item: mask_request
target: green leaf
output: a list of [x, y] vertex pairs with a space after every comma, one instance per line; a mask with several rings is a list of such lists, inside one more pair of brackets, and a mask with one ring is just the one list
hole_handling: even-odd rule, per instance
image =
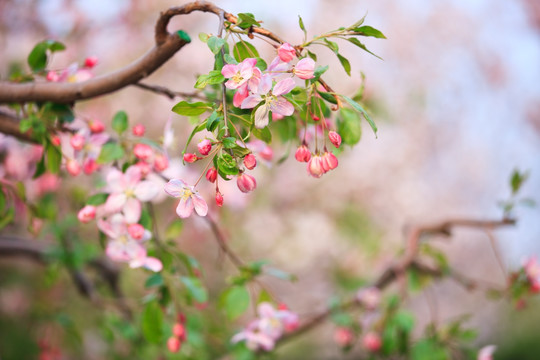
[[91, 205], [95, 206], [100, 205], [105, 203], [108, 197], [108, 194], [106, 193], [100, 193], [90, 196], [86, 202], [87, 205]]
[[[213, 70], [207, 75], [200, 75], [197, 80], [194, 86], [194, 87], [198, 89], [202, 89], [206, 87], [207, 85], [216, 84], [221, 84], [225, 79], [225, 78], [221, 73], [219, 70]], [[173, 110], [174, 112], [174, 107]]]
[[100, 153], [96, 161], [99, 164], [103, 164], [111, 162], [117, 160], [121, 159], [124, 155], [124, 150], [120, 144], [111, 142], [105, 144], [102, 148]]
[[304, 23], [300, 15], [298, 17], [299, 26], [306, 36], [307, 31], [305, 27]]
[[217, 157], [217, 165], [220, 172], [226, 175], [234, 175], [238, 174], [239, 170], [236, 162], [233, 157], [229, 154], [227, 153], [223, 153], [223, 154]]
[[325, 100], [333, 104], [337, 104], [337, 101], [334, 95], [330, 94], [330, 93], [318, 91], [318, 94]]
[[216, 37], [217, 36], [212, 36], [208, 38], [207, 43], [207, 44], [210, 49], [214, 54], [218, 54], [226, 43], [224, 39]]
[[272, 140], [272, 135], [268, 127], [262, 128], [264, 129], [253, 128], [252, 133], [254, 136], [268, 144], [270, 144]]
[[141, 321], [142, 332], [147, 341], [154, 344], [158, 344], [161, 343], [163, 336], [163, 314], [160, 307], [156, 301], [147, 303], [143, 311]]
[[51, 173], [55, 174], [59, 173], [62, 157], [62, 155], [59, 149], [55, 146], [49, 143], [47, 146], [47, 168]]
[[341, 64], [349, 76], [351, 75], [351, 67], [350, 63], [347, 58], [344, 57], [338, 53], [339, 54], [336, 54]]
[[237, 139], [234, 137], [227, 137], [222, 140], [224, 148], [229, 149], [234, 147], [237, 146], [236, 141]]
[[233, 48], [233, 55], [235, 59], [239, 62], [240, 62], [247, 58], [259, 58], [259, 54], [255, 47], [251, 44], [245, 41], [238, 41], [240, 42], [236, 42]]
[[183, 221], [179, 219], [175, 220], [170, 223], [165, 231], [165, 238], [168, 240], [173, 240], [178, 238], [182, 232], [183, 228]]
[[119, 111], [114, 115], [111, 126], [115, 132], [117, 132], [120, 136], [128, 127], [128, 117], [125, 111]]
[[224, 61], [228, 64], [232, 64], [237, 65], [238, 63], [234, 57], [233, 57], [229, 54], [225, 54], [224, 57]]
[[356, 144], [360, 141], [362, 132], [361, 125], [361, 120], [358, 113], [350, 109], [346, 108], [342, 108], [339, 113], [337, 120], [337, 132], [341, 135], [343, 143], [351, 146]]
[[28, 57], [27, 61], [32, 71], [36, 72], [44, 70], [47, 64], [48, 56], [47, 51], [53, 52], [60, 51], [65, 49], [65, 46], [61, 43], [55, 41], [49, 40], [45, 40], [35, 45]]
[[315, 62], [317, 61], [317, 57], [316, 54], [312, 53], [311, 51], [307, 50], [307, 52], [308, 56], [314, 60]]
[[260, 25], [256, 20], [253, 14], [249, 13], [239, 13], [238, 16], [238, 20], [239, 20], [236, 25], [243, 29], [247, 29], [252, 26], [256, 27], [260, 27]]
[[71, 106], [66, 104], [48, 103], [47, 104], [47, 111], [49, 111], [55, 115], [57, 115], [56, 116], [60, 122], [66, 122], [71, 123], [74, 119], [75, 117]]
[[172, 111], [180, 115], [189, 116], [197, 116], [202, 114], [207, 111], [212, 109], [211, 104], [202, 102], [190, 103], [186, 101], [181, 101], [175, 105], [172, 109]]
[[207, 42], [210, 36], [206, 33], [202, 33], [201, 31], [198, 36], [201, 41], [205, 43]]
[[411, 360], [446, 360], [451, 359], [446, 349], [442, 347], [433, 340], [429, 339], [422, 339], [412, 347], [410, 357]]
[[161, 274], [160, 273], [157, 273], [150, 275], [147, 279], [144, 286], [146, 287], [144, 288], [158, 287], [162, 286], [164, 284], [164, 280]]
[[327, 65], [323, 67], [321, 66], [317, 67], [314, 72], [314, 78], [310, 79], [311, 83], [316, 83], [314, 82], [318, 81], [322, 74], [328, 70], [328, 65]]
[[510, 183], [512, 191], [512, 194], [515, 195], [520, 189], [527, 179], [529, 175], [529, 173], [528, 172], [524, 172], [522, 173], [518, 170], [514, 170], [512, 174], [510, 179]]
[[337, 43], [329, 40], [325, 38], [323, 39], [327, 47], [335, 53], [337, 54], [339, 50], [339, 47]]
[[15, 216], [15, 212], [14, 207], [11, 207], [7, 209], [7, 210], [0, 218], [0, 230], [2, 229], [13, 221]]
[[232, 321], [241, 315], [248, 309], [250, 301], [250, 296], [248, 290], [243, 286], [234, 286], [224, 292], [220, 300], [220, 304], [222, 308], [224, 308], [228, 318]]
[[365, 51], [378, 58], [382, 60], [384, 60], [383, 59], [369, 50], [368, 51], [367, 47], [356, 38], [347, 38], [348, 41], [354, 44], [359, 47]]
[[206, 127], [207, 121], [205, 120], [200, 124], [195, 127], [188, 138], [188, 139], [182, 152], [183, 155], [186, 151], [194, 135], [199, 132], [205, 129]]
[[268, 65], [267, 64], [263, 59], [258, 57], [257, 60], [256, 67], [260, 69], [259, 70], [263, 71], [267, 69]]
[[183, 30], [179, 30], [176, 32], [179, 37], [187, 43], [190, 43], [191, 41], [191, 39], [189, 35]]
[[364, 36], [370, 36], [372, 37], [386, 39], [386, 38], [383, 33], [376, 29], [370, 26], [363, 26], [352, 29], [352, 31], [360, 33]]
[[364, 117], [368, 122], [372, 129], [375, 135], [377, 135], [377, 127], [374, 122], [369, 115], [360, 104], [359, 104], [350, 98], [344, 95], [339, 95], [358, 111], [362, 113]]
[[222, 116], [221, 118], [215, 110], [209, 117], [208, 117], [206, 125], [206, 129], [211, 132], [215, 130], [219, 123], [222, 119]]
[[202, 283], [200, 279], [196, 277], [190, 277], [182, 276], [181, 279], [191, 297], [198, 303], [204, 303], [208, 300], [208, 296], [207, 292]]

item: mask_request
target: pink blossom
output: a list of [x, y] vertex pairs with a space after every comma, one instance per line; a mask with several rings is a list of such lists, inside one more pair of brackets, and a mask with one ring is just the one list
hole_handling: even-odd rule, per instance
[[248, 149], [249, 149], [255, 154], [259, 157], [267, 162], [270, 162], [273, 158], [273, 150], [268, 144], [261, 140], [256, 139], [251, 141], [247, 144]]
[[366, 334], [365, 334], [362, 340], [363, 345], [368, 351], [372, 352], [376, 352], [380, 349], [382, 345], [382, 341], [380, 335], [373, 331]]
[[146, 160], [150, 158], [153, 154], [153, 150], [152, 149], [149, 145], [140, 143], [138, 143], [133, 147], [133, 152], [136, 157], [141, 160]]
[[177, 337], [171, 336], [167, 341], [167, 347], [169, 351], [173, 353], [177, 353], [180, 349], [181, 345], [181, 341]]
[[96, 207], [91, 205], [87, 205], [81, 209], [78, 213], [77, 217], [81, 223], [87, 223], [94, 219], [96, 215]]
[[365, 308], [369, 310], [373, 310], [377, 308], [380, 303], [381, 299], [381, 294], [380, 290], [376, 287], [367, 287], [369, 288], [360, 289], [357, 293], [356, 298]]
[[240, 190], [245, 193], [247, 193], [254, 190], [257, 186], [255, 178], [253, 176], [243, 173], [241, 173], [237, 178], [237, 185]]
[[296, 55], [296, 52], [294, 48], [288, 43], [284, 43], [278, 47], [278, 55], [281, 60], [282, 61], [286, 63], [290, 62]]
[[241, 63], [237, 65], [232, 64], [228, 64], [223, 67], [221, 71], [222, 75], [229, 80], [224, 85], [229, 89], [236, 89], [240, 87], [246, 83], [253, 75], [255, 67], [257, 60], [254, 58], [247, 58]]
[[256, 167], [257, 163], [255, 156], [253, 154], [249, 154], [245, 156], [243, 162], [245, 167], [250, 170], [254, 169]]
[[146, 130], [144, 125], [140, 124], [138, 124], [133, 127], [132, 132], [134, 136], [140, 137], [144, 136]]
[[253, 95], [249, 96], [242, 102], [241, 107], [243, 109], [253, 108], [262, 103], [255, 112], [255, 126], [258, 128], [263, 128], [268, 125], [269, 119], [268, 115], [270, 111], [284, 116], [292, 115], [294, 111], [294, 106], [281, 95], [289, 93], [295, 86], [294, 80], [291, 78], [287, 78], [278, 82], [272, 90], [272, 78], [268, 75], [264, 75], [261, 79], [257, 92]]
[[98, 58], [95, 56], [90, 56], [85, 59], [85, 61], [84, 66], [88, 68], [93, 68], [98, 62]]
[[108, 185], [108, 189], [110, 193], [104, 206], [105, 213], [114, 213], [122, 210], [127, 222], [134, 223], [139, 220], [141, 213], [141, 201], [144, 202], [152, 200], [157, 195], [159, 190], [152, 181], [141, 181], [142, 174], [139, 167], [135, 166], [131, 166], [124, 173], [114, 168], [110, 169], [106, 176], [106, 180]]
[[497, 347], [494, 345], [487, 345], [480, 349], [480, 350], [478, 353], [477, 360], [493, 360], [493, 355]]
[[57, 82], [59, 81], [59, 77], [57, 73], [54, 71], [49, 71], [46, 76], [46, 80], [50, 82]]
[[298, 147], [295, 153], [295, 159], [300, 162], [309, 162], [311, 158], [311, 153], [309, 149], [308, 149], [306, 145], [300, 145], [302, 146]]
[[169, 163], [168, 159], [165, 155], [161, 154], [157, 154], [154, 159], [154, 168], [157, 172], [161, 172], [167, 169], [169, 165]]
[[204, 156], [208, 155], [211, 150], [212, 146], [211, 140], [205, 139], [201, 141], [196, 145], [200, 154]]
[[176, 210], [177, 215], [182, 218], [186, 218], [190, 216], [194, 209], [199, 216], [206, 216], [208, 210], [208, 206], [204, 199], [200, 196], [193, 186], [188, 186], [183, 180], [177, 179], [171, 179], [165, 186], [164, 190], [170, 195], [177, 198], [181, 198]]
[[320, 178], [325, 172], [321, 156], [317, 155], [314, 155], [309, 161], [307, 165], [308, 173], [312, 176], [316, 178]]
[[198, 160], [198, 158], [196, 154], [192, 153], [185, 153], [183, 156], [184, 161], [189, 163], [193, 163]]
[[341, 144], [342, 140], [340, 135], [337, 132], [333, 131], [329, 131], [328, 135], [329, 139], [333, 145], [337, 148], [339, 148]]
[[128, 225], [127, 230], [129, 234], [133, 239], [138, 240], [142, 240], [145, 235], [145, 231], [146, 231], [142, 225], [138, 224], [132, 224]]
[[262, 349], [266, 351], [270, 351], [274, 348], [275, 344], [275, 340], [266, 334], [257, 331], [256, 324], [258, 323], [254, 321], [254, 326], [250, 326], [246, 329], [239, 333], [233, 336], [231, 340], [232, 343], [236, 343], [241, 341], [245, 341], [247, 348], [256, 351]]
[[536, 257], [531, 257], [525, 262], [524, 269], [525, 273], [531, 282], [532, 281], [537, 281], [540, 277], [540, 265], [537, 261]]
[[213, 167], [211, 167], [207, 172], [205, 176], [206, 178], [210, 183], [214, 183], [216, 181], [218, 173], [216, 169]]
[[315, 62], [310, 58], [304, 58], [297, 63], [293, 70], [294, 74], [301, 79], [307, 80], [308, 79], [314, 78], [314, 76]]
[[103, 132], [105, 128], [105, 125], [99, 120], [94, 120], [89, 122], [89, 128], [90, 130], [93, 134], [97, 134]]
[[343, 327], [339, 327], [335, 330], [334, 335], [334, 340], [338, 345], [342, 347], [346, 347], [350, 345], [352, 343], [354, 336], [352, 331], [348, 328]]
[[333, 153], [329, 152], [325, 152], [323, 156], [321, 157], [322, 161], [323, 169], [324, 167], [325, 172], [335, 169], [338, 165], [338, 160], [336, 156]]
[[[143, 177], [145, 177], [151, 172], [151, 168], [149, 164], [143, 161], [138, 161], [134, 166], [138, 167], [141, 173], [142, 178]], [[155, 163], [154, 166], [155, 167], [156, 167]]]
[[87, 158], [89, 159], [86, 159], [83, 165], [83, 172], [88, 175], [92, 174], [94, 172], [99, 169], [99, 165], [97, 164], [96, 160], [92, 158]]
[[78, 134], [76, 134], [71, 137], [70, 143], [73, 148], [74, 149], [78, 151], [82, 150], [83, 147], [85, 143], [85, 139], [82, 135]]
[[80, 164], [75, 160], [73, 159], [67, 159], [66, 162], [66, 169], [68, 173], [72, 176], [76, 176], [80, 174], [81, 168]]
[[289, 64], [282, 62], [279, 56], [278, 56], [273, 59], [273, 60], [270, 65], [269, 65], [267, 70], [267, 74], [274, 78], [275, 77], [279, 76], [280, 74], [285, 73], [289, 71]]

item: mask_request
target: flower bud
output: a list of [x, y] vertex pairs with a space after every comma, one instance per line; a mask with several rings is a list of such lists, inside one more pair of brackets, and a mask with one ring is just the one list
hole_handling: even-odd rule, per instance
[[96, 207], [91, 205], [87, 205], [81, 209], [78, 213], [77, 217], [81, 223], [87, 223], [94, 219], [96, 215]]
[[369, 288], [360, 289], [357, 293], [356, 297], [359, 302], [368, 310], [372, 310], [376, 309], [379, 305], [381, 300], [381, 294], [380, 290], [376, 287], [367, 287]]
[[325, 152], [321, 159], [322, 159], [322, 164], [325, 171], [326, 172], [335, 169], [338, 165], [338, 160], [336, 156], [333, 153], [329, 152]]
[[148, 145], [140, 143], [139, 143], [134, 146], [133, 152], [136, 157], [141, 160], [146, 160], [152, 156], [153, 152], [152, 148]]
[[169, 167], [169, 162], [166, 156], [162, 154], [159, 154], [155, 156], [154, 163], [154, 168], [157, 172], [161, 172], [165, 170]]
[[281, 61], [288, 63], [289, 62], [296, 56], [296, 52], [294, 48], [288, 43], [283, 43], [282, 45], [278, 47], [278, 55]]
[[208, 155], [212, 147], [210, 140], [206, 139], [205, 139], [198, 143], [197, 147], [200, 154], [204, 156]]
[[218, 173], [217, 170], [213, 167], [212, 167], [207, 171], [206, 176], [206, 178], [209, 182], [213, 183], [216, 181]]
[[95, 160], [95, 159], [90, 158], [86, 160], [83, 165], [83, 172], [88, 175], [92, 174], [94, 172], [99, 169], [99, 166]]
[[91, 57], [87, 57], [85, 60], [84, 66], [88, 68], [92, 68], [97, 65], [98, 61], [98, 58], [95, 56], [89, 56]]
[[89, 125], [90, 131], [95, 134], [103, 132], [105, 129], [104, 123], [99, 120], [94, 120], [89, 123]]
[[293, 70], [294, 74], [301, 79], [305, 79], [303, 80], [314, 78], [314, 76], [315, 62], [310, 58], [304, 58], [297, 63]]
[[140, 170], [142, 177], [144, 177], [150, 173], [151, 169], [150, 165], [147, 163], [143, 161], [140, 161], [135, 164], [135, 166]]
[[267, 161], [271, 161], [273, 158], [273, 149], [269, 146], [265, 146], [259, 153], [258, 155], [263, 159]]
[[250, 175], [243, 173], [237, 177], [237, 185], [240, 190], [245, 193], [252, 191], [256, 188], [256, 181], [254, 177]]
[[173, 335], [180, 339], [181, 340], [185, 339], [185, 335], [187, 334], [185, 332], [185, 328], [181, 323], [177, 323], [173, 326], [172, 331]]
[[59, 146], [61, 145], [61, 141], [60, 138], [56, 135], [52, 135], [51, 138], [51, 143], [55, 146]]
[[353, 335], [352, 331], [348, 328], [342, 327], [338, 327], [340, 328], [337, 328], [334, 334], [334, 340], [338, 345], [342, 347], [346, 347], [350, 345], [352, 343], [353, 339]]
[[324, 169], [321, 157], [319, 155], [315, 155], [309, 161], [307, 165], [308, 173], [312, 176], [316, 178], [320, 178], [326, 171]]
[[302, 145], [296, 150], [295, 157], [297, 161], [302, 162], [308, 162], [311, 158], [311, 153], [309, 149], [308, 149], [306, 145]]
[[136, 124], [132, 129], [132, 132], [134, 136], [140, 137], [144, 136], [146, 130], [144, 125], [140, 124]]
[[180, 340], [176, 337], [172, 336], [174, 337], [170, 337], [167, 341], [167, 346], [169, 351], [173, 353], [175, 353], [179, 351], [181, 346], [181, 344]]
[[81, 168], [80, 164], [75, 160], [73, 159], [68, 159], [66, 163], [66, 169], [68, 173], [72, 176], [76, 176], [80, 174]]
[[254, 169], [256, 167], [257, 163], [255, 156], [253, 154], [249, 154], [245, 156], [243, 162], [245, 167], [250, 170]]
[[377, 333], [373, 332], [369, 332], [363, 337], [362, 341], [363, 345], [368, 351], [372, 352], [376, 352], [380, 349], [382, 345], [382, 341], [380, 337]]
[[218, 191], [217, 190], [215, 199], [217, 206], [222, 207], [223, 205], [223, 198], [222, 194]]
[[49, 71], [46, 76], [46, 80], [50, 82], [57, 82], [59, 81], [59, 77], [57, 73], [54, 71]]
[[192, 153], [185, 153], [183, 157], [184, 161], [189, 163], [193, 163], [198, 160], [198, 158], [196, 154]]
[[80, 134], [76, 134], [72, 136], [70, 140], [70, 143], [74, 150], [81, 151], [84, 146], [85, 142], [85, 138], [81, 135]]
[[342, 140], [340, 135], [337, 132], [333, 131], [329, 131], [328, 135], [329, 139], [333, 145], [337, 148], [339, 148], [341, 144]]
[[138, 224], [130, 224], [127, 229], [129, 234], [133, 239], [138, 240], [142, 239], [144, 235], [145, 231], [144, 227], [142, 225]]

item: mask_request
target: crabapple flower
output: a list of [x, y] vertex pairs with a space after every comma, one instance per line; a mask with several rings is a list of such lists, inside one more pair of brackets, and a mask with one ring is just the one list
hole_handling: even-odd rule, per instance
[[333, 145], [337, 148], [339, 148], [341, 144], [342, 140], [340, 135], [337, 132], [333, 131], [329, 131], [328, 135], [329, 139]]
[[280, 81], [272, 88], [272, 78], [268, 75], [264, 75], [255, 94], [247, 97], [241, 104], [241, 108], [244, 109], [254, 108], [262, 102], [255, 112], [255, 126], [258, 128], [263, 128], [268, 125], [269, 119], [268, 115], [270, 111], [279, 115], [288, 116], [293, 114], [294, 110], [294, 106], [281, 95], [289, 93], [295, 86], [294, 80], [291, 78], [287, 78]]
[[198, 160], [198, 158], [196, 154], [192, 153], [185, 153], [183, 156], [184, 161], [189, 163], [193, 163]]
[[252, 77], [254, 73], [254, 69], [257, 61], [255, 58], [248, 58], [244, 60], [244, 61], [237, 65], [232, 64], [228, 64], [223, 67], [221, 71], [222, 75], [229, 80], [225, 82], [225, 86], [229, 89], [237, 89], [243, 85]]
[[311, 153], [309, 149], [308, 149], [306, 145], [302, 145], [296, 150], [295, 155], [295, 159], [300, 162], [309, 162], [311, 158]]
[[197, 144], [197, 147], [200, 154], [204, 156], [208, 155], [211, 150], [212, 146], [211, 140], [205, 139], [203, 140]]
[[321, 158], [322, 164], [325, 172], [335, 169], [338, 165], [338, 160], [336, 156], [333, 153], [329, 152], [325, 152], [323, 156]]
[[140, 137], [144, 136], [146, 129], [144, 125], [140, 124], [137, 124], [133, 127], [132, 132], [134, 136]]
[[133, 147], [133, 152], [136, 157], [141, 160], [146, 160], [150, 158], [153, 154], [153, 150], [152, 149], [149, 145], [140, 143], [138, 143]]
[[270, 351], [274, 348], [275, 344], [275, 340], [267, 334], [259, 332], [257, 328], [258, 321], [254, 321], [253, 323], [244, 330], [237, 334], [232, 337], [231, 342], [236, 343], [241, 341], [245, 341], [247, 348], [256, 351], [262, 349], [266, 351]]
[[314, 60], [310, 58], [304, 58], [297, 63], [293, 70], [293, 73], [298, 77], [305, 80], [314, 78], [314, 74], [315, 64]]
[[141, 213], [141, 202], [151, 201], [157, 195], [159, 190], [153, 182], [147, 180], [141, 181], [142, 174], [139, 166], [130, 166], [124, 173], [114, 168], [110, 169], [106, 176], [106, 179], [110, 193], [104, 205], [104, 211], [107, 213], [114, 213], [122, 211], [128, 223], [134, 223], [139, 220]]
[[310, 175], [316, 178], [320, 178], [325, 172], [323, 165], [321, 156], [319, 155], [314, 155], [308, 162], [308, 166], [307, 168]]
[[177, 215], [182, 218], [186, 218], [190, 216], [194, 209], [199, 216], [206, 216], [209, 207], [205, 201], [192, 186], [187, 185], [182, 179], [172, 179], [165, 185], [164, 189], [167, 194], [176, 198], [181, 198], [176, 210]]
[[85, 139], [82, 135], [78, 134], [76, 134], [71, 137], [70, 143], [74, 150], [75, 150], [79, 151], [83, 149], [85, 143]]
[[87, 205], [84, 207], [79, 211], [77, 216], [79, 221], [82, 223], [87, 223], [94, 219], [96, 215], [96, 207], [91, 205]]
[[96, 134], [103, 132], [105, 129], [105, 125], [99, 120], [93, 120], [89, 122], [89, 128], [91, 132], [91, 133]]
[[493, 360], [493, 355], [497, 347], [494, 345], [487, 345], [480, 349], [480, 350], [478, 353], [477, 360]]
[[237, 177], [237, 185], [240, 190], [245, 193], [247, 193], [254, 190], [257, 186], [255, 178], [253, 176], [243, 173]]
[[181, 341], [177, 337], [171, 336], [167, 341], [167, 347], [169, 351], [173, 353], [177, 353], [180, 349], [181, 345]]
[[350, 345], [352, 343], [353, 339], [353, 332], [348, 328], [342, 327], [340, 327], [335, 330], [334, 335], [334, 340], [338, 345], [342, 347], [346, 347]]
[[380, 349], [382, 345], [382, 341], [380, 336], [375, 332], [369, 332], [363, 336], [362, 342], [363, 346], [369, 351], [372, 352], [376, 352]]
[[85, 59], [85, 61], [84, 66], [88, 68], [92, 68], [97, 65], [98, 61], [98, 58], [95, 56], [90, 56]]
[[296, 52], [294, 48], [288, 43], [284, 43], [278, 47], [278, 55], [281, 61], [282, 61], [286, 63], [290, 62], [296, 55]]
[[243, 162], [245, 167], [250, 170], [254, 169], [256, 167], [257, 163], [255, 156], [256, 155], [250, 154], [249, 154], [245, 156]]
[[373, 310], [377, 308], [380, 303], [381, 299], [381, 294], [380, 290], [376, 287], [367, 287], [369, 288], [360, 289], [357, 293], [356, 298], [365, 308], [369, 310]]

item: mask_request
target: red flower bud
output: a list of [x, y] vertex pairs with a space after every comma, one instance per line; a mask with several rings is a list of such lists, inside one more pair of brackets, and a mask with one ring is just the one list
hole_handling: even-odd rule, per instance
[[297, 161], [302, 162], [308, 162], [311, 158], [311, 153], [309, 149], [308, 149], [306, 145], [302, 145], [296, 150], [295, 157]]
[[76, 134], [72, 136], [70, 140], [70, 143], [74, 150], [81, 151], [84, 146], [85, 142], [85, 138], [81, 135], [80, 134]]
[[103, 132], [105, 129], [105, 125], [99, 120], [94, 120], [89, 123], [89, 125], [90, 131], [95, 134]]
[[85, 161], [83, 165], [83, 172], [88, 175], [92, 174], [94, 172], [99, 169], [99, 165], [96, 163], [95, 159], [91, 159], [91, 158]]
[[181, 342], [178, 338], [173, 336], [174, 337], [170, 337], [167, 341], [167, 346], [170, 352], [175, 353], [179, 351], [181, 346]]
[[176, 323], [173, 327], [172, 329], [173, 335], [180, 339], [180, 340], [184, 340], [186, 335], [185, 328], [181, 323]]
[[196, 154], [192, 153], [185, 153], [183, 157], [184, 161], [189, 163], [193, 163], [198, 160], [198, 158]]
[[131, 237], [136, 240], [139, 240], [143, 238], [145, 231], [144, 227], [142, 225], [138, 224], [130, 224], [128, 227], [128, 232]]
[[56, 82], [60, 79], [59, 78], [58, 74], [54, 71], [49, 71], [46, 76], [46, 80], [50, 82]]
[[208, 170], [206, 174], [206, 178], [209, 182], [213, 183], [216, 181], [218, 173], [216, 169], [213, 167], [209, 169]]
[[98, 62], [98, 58], [95, 56], [89, 56], [91, 57], [87, 57], [85, 60], [84, 66], [88, 68], [93, 68]]
[[150, 173], [151, 169], [149, 164], [143, 161], [140, 161], [134, 165], [139, 168], [142, 176], [144, 177]]
[[376, 352], [380, 349], [382, 345], [382, 341], [380, 337], [377, 333], [373, 332], [369, 332], [363, 337], [362, 342], [363, 344], [366, 349], [371, 352]]
[[145, 126], [141, 124], [137, 124], [132, 128], [132, 132], [134, 136], [136, 136], [140, 137], [144, 136], [145, 132]]
[[216, 193], [215, 199], [217, 206], [222, 207], [223, 203], [223, 198], [222, 194], [218, 191]]
[[76, 176], [80, 173], [81, 169], [81, 167], [79, 163], [76, 160], [72, 159], [68, 159], [66, 163], [66, 169], [68, 173], [72, 176]]
[[329, 139], [333, 145], [337, 148], [339, 148], [342, 141], [341, 137], [337, 132], [333, 131], [329, 131], [328, 135]]
[[51, 143], [56, 146], [60, 146], [61, 145], [61, 141], [59, 137], [57, 135], [53, 135], [52, 137], [51, 135]]
[[334, 334], [334, 341], [339, 345], [343, 347], [349, 346], [351, 343], [353, 339], [353, 334], [351, 330], [348, 328], [341, 327], [337, 328]]
[[146, 160], [152, 156], [153, 152], [152, 148], [148, 145], [140, 143], [136, 144], [133, 150], [134, 155], [139, 159], [142, 160]]
[[251, 170], [256, 167], [257, 163], [255, 156], [256, 155], [251, 154], [247, 154], [249, 155], [246, 155], [243, 161], [244, 165], [247, 169]]
[[323, 167], [325, 171], [326, 172], [335, 169], [338, 165], [338, 160], [337, 158], [333, 153], [329, 152], [325, 152], [325, 153], [321, 158]]
[[240, 190], [245, 193], [252, 191], [256, 188], [256, 181], [254, 177], [250, 175], [243, 173], [237, 177], [237, 185]]
[[205, 139], [198, 143], [197, 147], [200, 154], [204, 156], [208, 155], [212, 147], [210, 140], [206, 139]]
[[96, 215], [96, 208], [91, 205], [87, 205], [84, 207], [79, 211], [77, 216], [80, 222], [85, 223], [87, 223], [94, 219]]
[[162, 154], [159, 154], [155, 156], [154, 163], [154, 169], [159, 172], [161, 172], [167, 169], [169, 165], [169, 164], [168, 160], [166, 156]]

